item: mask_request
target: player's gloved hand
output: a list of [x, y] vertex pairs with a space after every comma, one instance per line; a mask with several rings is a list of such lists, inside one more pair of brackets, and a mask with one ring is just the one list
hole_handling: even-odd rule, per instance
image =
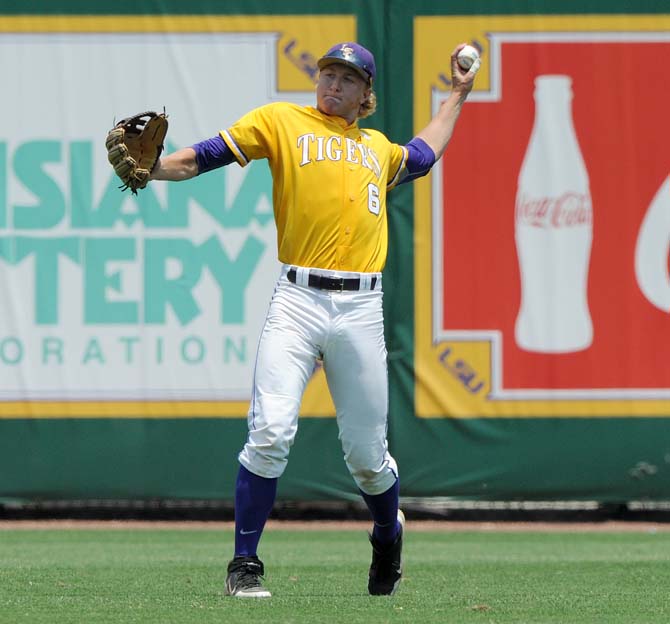
[[122, 190], [130, 189], [132, 193], [137, 194], [137, 190], [145, 188], [149, 181], [151, 173], [156, 166], [164, 147], [164, 140], [168, 130], [167, 114], [148, 111], [124, 119], [119, 122], [108, 132], [105, 143], [108, 154], [108, 160], [123, 183]]

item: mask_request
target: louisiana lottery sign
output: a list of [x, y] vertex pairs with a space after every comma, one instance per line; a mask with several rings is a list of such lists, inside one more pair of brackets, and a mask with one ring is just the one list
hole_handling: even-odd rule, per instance
[[[0, 148], [0, 336], [0, 396], [4, 414], [73, 414], [80, 404], [85, 415], [218, 415], [227, 410], [243, 415], [250, 393], [256, 345], [278, 272], [270, 174], [265, 161], [242, 168], [235, 165], [184, 183], [152, 183], [136, 197], [119, 191], [119, 183], [105, 157], [104, 138], [115, 119], [144, 110], [166, 108], [170, 121], [167, 152], [213, 136], [253, 107], [288, 97], [279, 90], [280, 67], [292, 101], [303, 104], [314, 102], [304, 40], [292, 37], [296, 25], [255, 20], [224, 22], [191, 23], [188, 19], [162, 20], [163, 32], [124, 33], [115, 18], [90, 18], [55, 21], [50, 18], [31, 18], [33, 32], [4, 32], [0, 37], [4, 93]], [[151, 71], [129, 77], [127, 68], [146, 57], [158, 59]], [[301, 52], [302, 64], [293, 62]]]

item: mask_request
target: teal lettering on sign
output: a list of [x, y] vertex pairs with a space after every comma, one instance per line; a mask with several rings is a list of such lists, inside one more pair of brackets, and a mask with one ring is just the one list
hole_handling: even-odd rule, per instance
[[139, 315], [137, 301], [109, 301], [106, 294], [108, 289], [118, 292], [122, 292], [122, 274], [118, 271], [109, 273], [107, 267], [110, 262], [134, 260], [136, 255], [136, 241], [132, 238], [87, 238], [84, 245], [85, 253], [84, 280], [84, 318], [86, 324], [94, 324], [107, 323], [112, 324], [137, 323]]
[[97, 338], [91, 338], [87, 343], [82, 358], [82, 364], [87, 364], [90, 362], [96, 362], [100, 364], [105, 364], [105, 358], [100, 344]]
[[18, 339], [11, 337], [13, 338], [6, 338], [0, 341], [0, 360], [5, 364], [13, 365], [20, 364], [23, 358], [24, 352], [22, 343]]
[[241, 363], [247, 362], [247, 342], [245, 337], [241, 337], [236, 343], [231, 337], [224, 337], [223, 354], [223, 360], [225, 363], [229, 363], [234, 359]]
[[42, 342], [42, 364], [49, 364], [55, 362], [57, 364], [63, 364], [63, 340], [56, 337], [45, 337]]
[[193, 364], [201, 363], [205, 357], [206, 351], [205, 344], [201, 338], [195, 336], [191, 336], [183, 339], [181, 346], [181, 356], [184, 363]]
[[266, 225], [273, 217], [272, 211], [264, 212], [259, 212], [258, 207], [264, 203], [272, 207], [271, 178], [268, 164], [264, 161], [254, 162], [248, 168], [248, 172], [232, 205], [231, 210], [227, 214], [224, 225], [228, 227], [247, 227], [255, 218], [260, 225]]
[[244, 302], [246, 288], [260, 260], [265, 249], [264, 243], [249, 235], [235, 260], [231, 260], [216, 237], [209, 238], [201, 247], [201, 254], [203, 259], [220, 288], [222, 308], [221, 323], [242, 323], [244, 319]]
[[[104, 186], [96, 188], [95, 154], [101, 147], [92, 141], [33, 140], [22, 143], [11, 150], [6, 142], [0, 142], [0, 230], [10, 230], [11, 234], [0, 238], [0, 261], [17, 268], [27, 260], [34, 271], [34, 317], [36, 325], [56, 325], [62, 322], [58, 312], [79, 299], [65, 296], [76, 288], [81, 290], [81, 310], [74, 311], [85, 325], [167, 324], [169, 309], [182, 327], [200, 316], [205, 302], [196, 295], [198, 284], [206, 274], [217, 290], [212, 295], [219, 300], [221, 324], [244, 324], [246, 292], [268, 248], [262, 238], [241, 231], [255, 223], [264, 226], [272, 220], [272, 184], [267, 162], [255, 163], [248, 167], [234, 197], [230, 199], [228, 175], [222, 170], [189, 181], [161, 186], [150, 184], [137, 195], [119, 192], [120, 181], [110, 168], [105, 169]], [[65, 346], [54, 338], [40, 354], [43, 362], [64, 361]], [[65, 288], [61, 271], [65, 259], [77, 265], [82, 281]], [[87, 362], [105, 360], [101, 346], [91, 343], [81, 358]], [[238, 229], [234, 256], [222, 242], [227, 230]], [[9, 194], [12, 188], [21, 188], [21, 200], [12, 199]], [[164, 361], [163, 345], [156, 345], [157, 362]], [[136, 349], [128, 342], [125, 358], [132, 358]], [[203, 243], [202, 232], [213, 231]], [[16, 185], [9, 185], [10, 174], [15, 176]], [[246, 357], [230, 351], [230, 358]], [[14, 236], [20, 230], [30, 236]], [[139, 284], [138, 293], [131, 289]]]
[[[190, 240], [168, 238], [150, 239], [145, 242], [145, 264], [144, 268], [145, 280], [145, 323], [164, 323], [167, 307], [171, 307], [182, 325], [189, 323], [200, 313], [200, 309], [192, 293], [192, 289], [199, 281], [202, 269], [202, 264], [195, 246]], [[180, 274], [170, 279], [167, 275], [168, 260], [176, 261], [180, 268]]]
[[136, 336], [122, 336], [118, 338], [124, 347], [125, 361], [128, 365], [129, 364], [134, 362], [135, 352], [136, 354], [134, 347], [140, 342], [140, 338]]
[[33, 256], [35, 265], [35, 315], [36, 323], [40, 325], [56, 324], [58, 320], [59, 290], [59, 256], [64, 256], [77, 263], [80, 261], [79, 237], [46, 238], [28, 237], [16, 237], [15, 242], [16, 254], [14, 259], [17, 263], [29, 256]]
[[61, 143], [57, 141], [35, 141], [22, 144], [16, 150], [14, 157], [14, 170], [18, 179], [37, 199], [37, 203], [33, 205], [15, 205], [13, 224], [16, 229], [49, 229], [60, 223], [65, 214], [65, 199], [58, 185], [43, 168], [46, 163], [59, 163], [61, 159]]

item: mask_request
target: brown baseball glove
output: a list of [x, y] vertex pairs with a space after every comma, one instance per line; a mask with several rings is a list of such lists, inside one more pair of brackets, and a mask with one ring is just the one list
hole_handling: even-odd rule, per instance
[[149, 181], [151, 173], [157, 164], [164, 147], [163, 143], [168, 129], [167, 114], [148, 111], [121, 120], [108, 133], [106, 139], [106, 145], [109, 161], [124, 185], [120, 187], [123, 191], [130, 189], [132, 193], [137, 194], [137, 190], [145, 188]]

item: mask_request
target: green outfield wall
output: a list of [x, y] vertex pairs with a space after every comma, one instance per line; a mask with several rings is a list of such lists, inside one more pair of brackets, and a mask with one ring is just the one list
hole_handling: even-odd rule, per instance
[[[3, 74], [3, 119], [0, 131], [0, 501], [232, 499], [239, 451], [244, 443], [256, 343], [278, 271], [269, 171], [262, 161], [242, 170], [235, 165], [179, 185], [152, 184], [135, 198], [122, 194], [106, 160], [104, 137], [116, 118], [165, 106], [170, 118], [168, 152], [209, 137], [255, 106], [282, 99], [313, 104], [316, 60], [332, 43], [356, 39], [376, 52], [378, 112], [362, 124], [382, 130], [394, 141], [406, 144], [430, 119], [450, 91], [450, 51], [463, 40], [479, 47], [483, 63], [445, 156], [426, 178], [391, 191], [388, 200], [390, 252], [383, 278], [390, 392], [389, 443], [400, 469], [402, 496], [487, 500], [657, 501], [670, 499], [670, 268], [670, 159], [666, 146], [670, 130], [670, 10], [664, 2], [491, 2], [464, 11], [451, 2], [383, 0], [179, 2], [117, 3], [107, 6], [81, 2], [0, 2], [0, 64]], [[317, 368], [305, 394], [297, 438], [278, 494], [285, 500], [354, 499], [359, 495], [344, 466], [332, 403], [323, 371]]]

